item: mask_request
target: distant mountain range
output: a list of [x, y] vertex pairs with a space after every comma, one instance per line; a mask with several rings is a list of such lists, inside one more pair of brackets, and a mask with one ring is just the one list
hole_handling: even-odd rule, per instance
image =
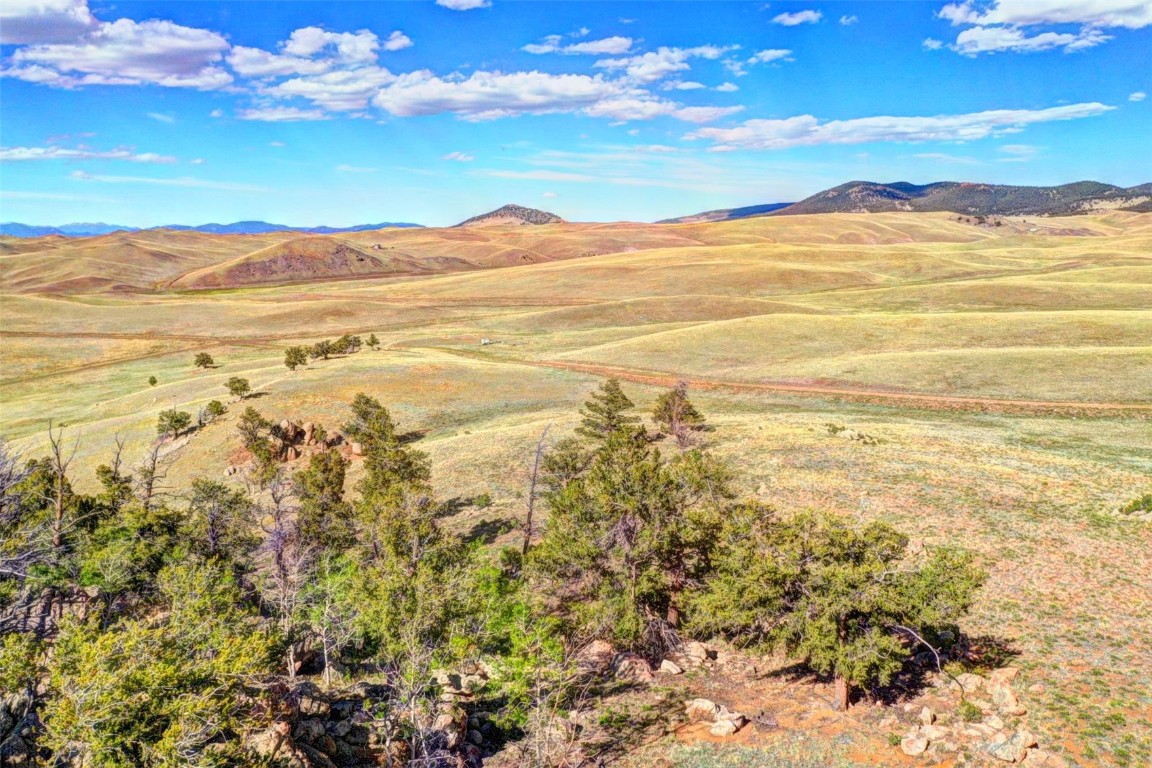
[[538, 225], [556, 223], [565, 223], [564, 219], [552, 213], [538, 209], [512, 204], [507, 204], [493, 211], [470, 218], [456, 225], [458, 227], [466, 227], [504, 225]]
[[[228, 224], [218, 224], [214, 223], [197, 226], [177, 225], [166, 225], [146, 229], [155, 230], [192, 231], [217, 234], [263, 234], [286, 231], [314, 234], [332, 234], [375, 230], [393, 227], [420, 227], [424, 225], [401, 222], [387, 222], [346, 227], [295, 227], [258, 221], [245, 221]], [[11, 222], [0, 224], [0, 236], [32, 238], [55, 235], [70, 237], [98, 236], [118, 232], [141, 232], [141, 228], [99, 223], [74, 223], [57, 227], [28, 225]]]

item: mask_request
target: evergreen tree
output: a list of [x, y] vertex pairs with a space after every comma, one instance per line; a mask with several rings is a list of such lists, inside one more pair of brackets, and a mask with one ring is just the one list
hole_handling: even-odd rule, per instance
[[380, 343], [378, 339], [374, 333], [371, 333], [368, 338], [366, 342], [367, 346], [371, 349], [374, 350], [378, 347]]
[[173, 438], [177, 437], [181, 431], [187, 428], [191, 425], [192, 418], [190, 413], [177, 410], [174, 408], [162, 411], [159, 415], [157, 425], [157, 433], [160, 435], [169, 435]]
[[225, 386], [233, 397], [243, 400], [251, 391], [251, 387], [248, 379], [240, 377], [232, 377], [226, 382]]
[[348, 462], [334, 449], [312, 455], [308, 468], [295, 473], [294, 488], [299, 501], [298, 520], [298, 531], [302, 541], [311, 546], [335, 552], [343, 551], [355, 541], [355, 533], [351, 505], [343, 499], [345, 474]]
[[580, 413], [583, 418], [580, 427], [576, 429], [577, 434], [592, 440], [603, 441], [614, 432], [627, 426], [639, 423], [640, 418], [625, 413], [635, 406], [624, 393], [617, 379], [610, 378], [600, 386], [599, 391], [592, 393], [591, 400], [587, 401]]
[[681, 448], [688, 447], [692, 441], [692, 433], [702, 429], [705, 419], [687, 397], [687, 384], [681, 380], [675, 387], [659, 396], [653, 408], [652, 419], [665, 433], [674, 437]]
[[907, 538], [881, 522], [858, 526], [836, 515], [805, 513], [780, 521], [748, 513], [731, 517], [720, 538], [721, 546], [717, 554], [718, 574], [695, 596], [692, 627], [703, 633], [721, 632], [744, 644], [781, 648], [803, 659], [814, 671], [834, 677], [837, 709], [847, 709], [853, 687], [888, 683], [923, 639], [934, 637], [944, 627], [954, 631], [956, 621], [966, 612], [985, 578], [970, 554], [941, 548], [920, 565], [905, 562]]
[[193, 363], [195, 367], [206, 369], [215, 366], [214, 360], [212, 356], [205, 352], [195, 354]]
[[266, 419], [252, 406], [248, 406], [242, 414], [237, 424], [237, 429], [240, 433], [245, 447], [251, 450], [256, 443], [265, 438], [264, 433], [272, 428], [272, 423]]
[[294, 371], [300, 366], [306, 366], [308, 362], [309, 356], [307, 348], [302, 346], [290, 346], [285, 351], [285, 364], [290, 370]]
[[238, 565], [244, 564], [258, 542], [254, 535], [254, 504], [242, 490], [233, 489], [222, 483], [204, 478], [192, 480], [188, 509], [187, 534], [193, 551], [205, 558]]

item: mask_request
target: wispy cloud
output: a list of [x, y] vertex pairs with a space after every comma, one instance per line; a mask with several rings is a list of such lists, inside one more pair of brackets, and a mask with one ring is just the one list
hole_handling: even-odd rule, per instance
[[91, 174], [81, 171], [74, 171], [70, 176], [74, 179], [87, 182], [114, 184], [137, 184], [209, 189], [244, 192], [270, 192], [268, 188], [247, 184], [206, 180], [192, 177], [165, 178]]
[[490, 7], [492, 3], [488, 0], [436, 0], [436, 4], [449, 9], [459, 11], [464, 11]]
[[140, 153], [127, 149], [118, 149], [103, 151], [84, 149], [71, 149], [52, 146], [50, 147], [12, 147], [0, 148], [0, 161], [9, 162], [47, 160], [120, 160], [139, 163], [162, 164], [169, 164], [177, 162], [177, 158], [155, 153]]
[[476, 159], [474, 156], [458, 151], [453, 151], [442, 156], [441, 159], [450, 161], [463, 162], [470, 162]]
[[567, 55], [618, 55], [628, 53], [633, 45], [633, 39], [629, 37], [617, 36], [565, 45], [561, 35], [548, 35], [539, 42], [526, 45], [521, 48], [524, 52], [535, 54], [544, 54], [555, 53]]
[[161, 123], [172, 124], [176, 123], [176, 118], [171, 115], [155, 112], [148, 112], [146, 116]]
[[840, 25], [847, 26], [855, 24], [859, 21], [858, 17], [854, 15], [842, 15], [839, 20]]
[[1032, 145], [1020, 144], [1009, 144], [999, 147], [998, 152], [1006, 156], [1000, 158], [1000, 162], [1027, 162], [1035, 158], [1039, 152], [1040, 148]]
[[236, 115], [242, 120], [272, 122], [286, 122], [324, 120], [329, 117], [324, 111], [317, 109], [303, 109], [295, 107], [278, 106], [244, 109]]
[[975, 113], [921, 117], [880, 116], [845, 120], [822, 121], [810, 114], [784, 119], [752, 119], [732, 128], [701, 128], [685, 137], [691, 139], [706, 139], [714, 142], [713, 151], [728, 151], [742, 149], [783, 149], [800, 146], [894, 142], [967, 141], [1020, 132], [1030, 124], [1085, 118], [1103, 114], [1116, 108], [1096, 102], [1068, 105], [1038, 110], [994, 110]]
[[813, 10], [806, 10], [792, 13], [782, 13], [776, 16], [772, 19], [772, 23], [784, 26], [796, 26], [808, 23], [818, 23], [822, 18], [822, 12]]
[[981, 165], [980, 161], [973, 158], [943, 153], [917, 153], [911, 156], [917, 159], [949, 163], [971, 165]]

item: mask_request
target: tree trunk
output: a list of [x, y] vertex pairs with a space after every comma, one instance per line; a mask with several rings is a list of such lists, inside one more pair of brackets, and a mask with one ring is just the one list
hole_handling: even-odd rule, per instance
[[834, 695], [833, 710], [844, 712], [848, 709], [851, 687], [847, 679], [841, 675], [836, 675], [834, 681]]
[[668, 624], [674, 629], [678, 629], [680, 625], [680, 610], [675, 602], [676, 596], [673, 596], [673, 602], [670, 602], [668, 607], [666, 619]]

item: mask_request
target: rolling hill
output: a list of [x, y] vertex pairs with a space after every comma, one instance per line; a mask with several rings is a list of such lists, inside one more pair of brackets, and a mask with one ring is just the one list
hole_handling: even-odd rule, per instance
[[501, 225], [514, 225], [518, 226], [562, 223], [566, 221], [553, 213], [537, 209], [511, 204], [507, 204], [495, 210], [468, 219], [455, 226], [460, 227], [492, 226]]
[[0, 237], [35, 238], [53, 235], [69, 237], [90, 237], [122, 232], [127, 233], [158, 230], [189, 231], [219, 234], [265, 234], [279, 232], [297, 232], [315, 234], [334, 234], [350, 232], [371, 231], [389, 228], [418, 228], [424, 225], [401, 222], [386, 222], [340, 227], [319, 226], [313, 227], [295, 227], [258, 221], [243, 221], [230, 224], [219, 224], [213, 223], [195, 226], [181, 225], [165, 225], [143, 229], [135, 227], [101, 223], [76, 223], [57, 226], [46, 226], [28, 225], [16, 222], [0, 223]]
[[1012, 186], [961, 182], [938, 182], [922, 185], [900, 182], [886, 184], [864, 181], [852, 181], [819, 193], [770, 215], [784, 215], [827, 213], [871, 213], [889, 211], [949, 212], [975, 216], [1047, 216], [1070, 215], [1116, 209], [1133, 210], [1152, 201], [1152, 183], [1126, 189], [1112, 185], [1086, 181], [1051, 187]]

